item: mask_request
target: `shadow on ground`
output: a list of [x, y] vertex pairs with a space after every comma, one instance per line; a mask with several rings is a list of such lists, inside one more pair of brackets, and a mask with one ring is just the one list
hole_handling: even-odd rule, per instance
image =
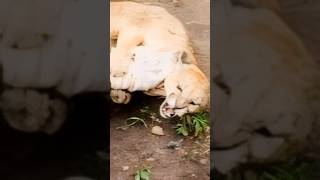
[[71, 105], [71, 109], [67, 123], [63, 127], [58, 133], [52, 136], [48, 136], [43, 134], [22, 133], [14, 130], [8, 127], [4, 120], [0, 121], [0, 140], [1, 144], [0, 153], [0, 180], [59, 180], [69, 176], [81, 175], [97, 179], [107, 179], [106, 169], [108, 156], [107, 152], [108, 148], [107, 138], [108, 128], [107, 115], [108, 109], [107, 102], [103, 95], [99, 94], [85, 95], [75, 97], [70, 101]]

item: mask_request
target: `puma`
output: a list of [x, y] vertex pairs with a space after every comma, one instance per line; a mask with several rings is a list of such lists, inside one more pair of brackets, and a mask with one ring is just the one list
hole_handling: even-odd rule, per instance
[[128, 103], [131, 97], [130, 92], [139, 90], [153, 96], [167, 96], [160, 108], [160, 116], [167, 118], [172, 117], [176, 115], [181, 116], [186, 113], [192, 113], [198, 111], [199, 109], [208, 107], [210, 91], [208, 79], [204, 74], [197, 66], [197, 61], [194, 55], [186, 30], [180, 21], [165, 10], [159, 7], [131, 2], [111, 2], [110, 8], [110, 42], [113, 46], [110, 52], [110, 66], [111, 96], [112, 100], [117, 103]]

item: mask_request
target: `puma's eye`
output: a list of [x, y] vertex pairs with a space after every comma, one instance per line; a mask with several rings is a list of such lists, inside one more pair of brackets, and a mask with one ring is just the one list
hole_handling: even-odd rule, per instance
[[181, 93], [182, 91], [182, 90], [181, 86], [178, 85], [177, 88]]
[[193, 105], [199, 105], [197, 104], [196, 103], [192, 101], [190, 104]]

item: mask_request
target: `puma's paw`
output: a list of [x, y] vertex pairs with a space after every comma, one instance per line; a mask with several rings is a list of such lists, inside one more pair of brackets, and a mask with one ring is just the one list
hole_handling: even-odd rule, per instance
[[62, 99], [58, 98], [52, 98], [47, 94], [43, 93], [39, 93], [38, 91], [30, 89], [25, 89], [15, 88], [13, 89], [8, 89], [3, 92], [1, 96], [1, 107], [5, 119], [11, 127], [24, 132], [43, 132], [49, 134], [53, 133], [60, 129], [66, 118], [67, 105]]
[[110, 93], [111, 98], [113, 102], [120, 104], [128, 104], [131, 99], [131, 94], [128, 92], [121, 90], [111, 90]]

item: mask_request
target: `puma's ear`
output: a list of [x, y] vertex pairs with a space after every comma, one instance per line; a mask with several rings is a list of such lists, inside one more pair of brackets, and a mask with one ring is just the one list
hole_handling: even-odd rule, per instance
[[188, 63], [187, 59], [188, 57], [188, 55], [186, 51], [178, 51], [177, 54], [177, 58], [179, 62], [184, 63]]

